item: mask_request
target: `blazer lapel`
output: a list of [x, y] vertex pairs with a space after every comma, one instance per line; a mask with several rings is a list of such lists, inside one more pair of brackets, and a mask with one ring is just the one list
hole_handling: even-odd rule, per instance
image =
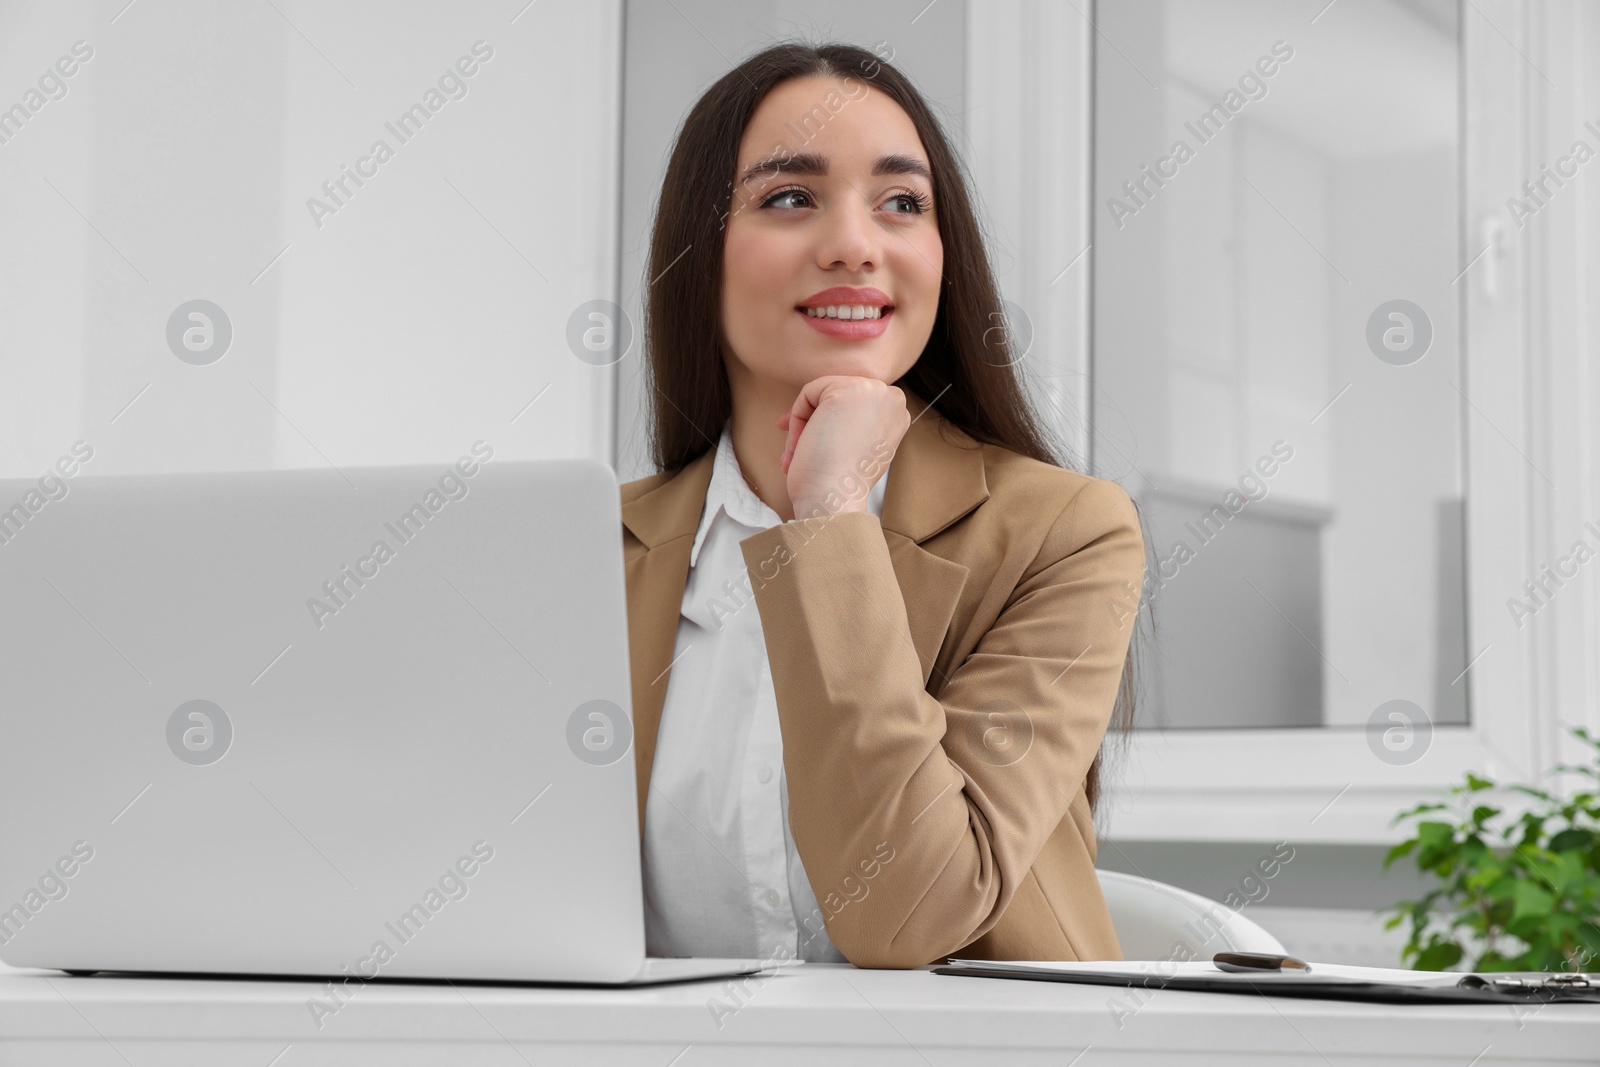
[[980, 445], [941, 417], [923, 398], [907, 389], [913, 420], [893, 457], [880, 520], [905, 605], [911, 640], [921, 663], [923, 683], [926, 689], [966, 583], [968, 568], [925, 548], [921, 544], [950, 527], [989, 497]]
[[674, 648], [694, 533], [699, 522], [715, 458], [715, 447], [681, 469], [673, 478], [621, 507], [622, 522], [638, 541], [625, 540], [624, 551], [635, 764], [641, 841], [650, 773]]
[[[965, 585], [969, 569], [922, 547], [921, 543], [950, 527], [988, 498], [982, 453], [978, 443], [948, 423], [916, 393], [906, 390], [913, 421], [892, 459], [880, 522], [906, 608], [911, 640], [921, 663], [923, 685], [927, 687]], [[662, 484], [622, 506], [622, 523], [637, 538], [624, 544], [637, 800], [641, 835], [657, 736], [675, 644], [693, 536], [700, 520], [715, 454], [713, 447]]]

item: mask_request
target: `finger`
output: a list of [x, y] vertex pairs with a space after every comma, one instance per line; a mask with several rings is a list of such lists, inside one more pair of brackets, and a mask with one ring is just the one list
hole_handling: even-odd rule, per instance
[[814, 413], [817, 400], [812, 395], [813, 387], [819, 383], [813, 381], [801, 389], [787, 415], [787, 431], [785, 445], [780, 457], [780, 467], [787, 473], [788, 465], [797, 446], [800, 435], [809, 417]]
[[786, 474], [801, 435], [810, 417], [817, 411], [826, 395], [837, 386], [854, 380], [848, 376], [828, 375], [811, 380], [802, 387], [791, 408], [788, 421], [789, 429], [784, 450], [780, 457], [780, 466]]
[[787, 473], [800, 437], [808, 420], [790, 418], [790, 432], [783, 451], [780, 456], [780, 466], [784, 473]]

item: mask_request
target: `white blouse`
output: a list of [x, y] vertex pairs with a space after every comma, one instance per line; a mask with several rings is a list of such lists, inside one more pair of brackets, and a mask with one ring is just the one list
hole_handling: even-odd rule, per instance
[[[784, 521], [749, 488], [735, 458], [727, 422], [718, 443], [701, 519], [695, 536], [651, 772], [644, 827], [643, 863], [647, 953], [659, 957], [797, 958], [812, 961], [848, 962], [828, 938], [820, 910], [790, 833], [780, 725], [760, 617], [739, 542]], [[881, 518], [887, 468], [869, 494], [868, 509]]]

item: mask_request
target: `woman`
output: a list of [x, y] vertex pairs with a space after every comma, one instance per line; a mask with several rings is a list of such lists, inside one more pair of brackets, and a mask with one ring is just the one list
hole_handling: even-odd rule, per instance
[[711, 87], [689, 114], [670, 159], [652, 238], [647, 328], [658, 474], [621, 487], [649, 954], [845, 960], [864, 967], [918, 967], [952, 955], [996, 959], [1120, 959], [1120, 950], [1094, 874], [1098, 752], [1116, 707], [1131, 716], [1128, 655], [1146, 563], [1137, 510], [1121, 487], [1056, 465], [1016, 379], [998, 311], [1001, 305], [956, 157], [919, 94], [898, 71], [859, 47], [779, 45], [750, 58]]

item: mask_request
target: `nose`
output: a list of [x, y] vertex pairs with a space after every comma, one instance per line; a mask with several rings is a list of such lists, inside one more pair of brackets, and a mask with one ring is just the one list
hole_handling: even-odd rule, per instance
[[818, 266], [825, 270], [840, 268], [851, 272], [878, 268], [882, 263], [884, 234], [873, 216], [872, 207], [864, 198], [853, 192], [841, 199], [836, 207], [825, 213], [821, 226], [817, 228], [818, 238], [816, 252]]

